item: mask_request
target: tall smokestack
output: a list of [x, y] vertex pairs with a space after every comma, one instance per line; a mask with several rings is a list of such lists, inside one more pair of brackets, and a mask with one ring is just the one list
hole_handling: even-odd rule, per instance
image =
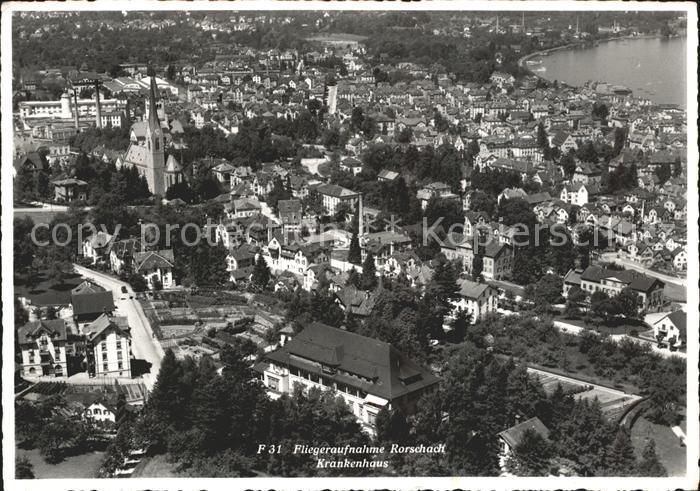
[[100, 99], [99, 82], [97, 79], [95, 82], [96, 111], [96, 128], [100, 128], [102, 127], [101, 122], [101, 110]]
[[75, 105], [74, 109], [74, 113], [75, 125], [76, 130], [79, 130], [79, 113], [78, 98], [78, 94], [76, 90], [74, 88], [73, 92]]
[[364, 232], [363, 207], [363, 197], [361, 193], [360, 192], [358, 203], [358, 237], [362, 236]]

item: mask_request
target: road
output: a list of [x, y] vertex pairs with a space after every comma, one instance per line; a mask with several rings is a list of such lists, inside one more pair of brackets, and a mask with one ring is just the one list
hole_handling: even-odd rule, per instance
[[[655, 343], [638, 338], [626, 335], [627, 334], [617, 334], [608, 336], [616, 342], [618, 342], [625, 338], [632, 340], [638, 343], [650, 345], [652, 351], [666, 358], [677, 356], [677, 357], [686, 358], [686, 353], [678, 351], [672, 352], [670, 350], [663, 348], [659, 348]], [[578, 335], [585, 331], [597, 332], [596, 331], [587, 329], [576, 325], [554, 320], [553, 325], [562, 331], [573, 334]]]
[[[117, 309], [116, 315], [126, 316], [131, 328], [133, 354], [136, 359], [144, 360], [151, 364], [150, 373], [143, 374], [143, 381], [149, 391], [153, 388], [161, 365], [161, 361], [164, 356], [164, 352], [160, 344], [153, 334], [150, 324], [137, 300], [128, 298], [134, 296], [134, 292], [128, 284], [110, 276], [89, 269], [78, 265], [74, 265], [76, 272], [86, 278], [107, 289], [112, 291]], [[128, 294], [121, 294], [122, 285], [127, 288]]]
[[602, 253], [599, 259], [603, 262], [611, 262], [627, 268], [635, 270], [657, 278], [665, 282], [672, 283], [681, 286], [686, 287], [688, 281], [684, 278], [680, 278], [660, 273], [644, 267], [632, 261], [626, 260], [628, 259], [618, 257], [617, 253]]

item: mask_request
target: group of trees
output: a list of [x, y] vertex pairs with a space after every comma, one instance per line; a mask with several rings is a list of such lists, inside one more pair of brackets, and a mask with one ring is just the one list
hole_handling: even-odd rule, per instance
[[[537, 379], [530, 376], [524, 366], [516, 364], [512, 358], [505, 361], [470, 342], [452, 354], [437, 390], [423, 397], [414, 416], [409, 420], [399, 411], [383, 411], [378, 417], [378, 439], [384, 442], [407, 444], [446, 442], [447, 453], [442, 456], [391, 455], [392, 468], [400, 475], [464, 475], [479, 476], [498, 475], [500, 443], [496, 434], [525, 419], [537, 416], [549, 430], [549, 437], [543, 437], [533, 432], [526, 433], [505, 464], [512, 473], [525, 476], [543, 476], [568, 472], [583, 476], [613, 476], [645, 474], [666, 475], [651, 446], [645, 453], [644, 461], [637, 462], [628, 433], [605, 418], [597, 401], [591, 402], [566, 394], [560, 386], [548, 394]], [[641, 468], [655, 459], [654, 471]]]
[[151, 195], [145, 178], [140, 175], [135, 167], [122, 167], [118, 170], [113, 163], [106, 163], [82, 152], [72, 161], [66, 164], [55, 162], [49, 166], [43, 153], [40, 154], [43, 164], [38, 170], [19, 169], [15, 186], [15, 200], [20, 202], [33, 200], [52, 201], [54, 197], [51, 182], [60, 178], [71, 177], [85, 181], [88, 185], [89, 193], [87, 197], [87, 204], [94, 205], [104, 194], [113, 193], [126, 204], [140, 204], [146, 202]]
[[[222, 372], [218, 373], [210, 358], [177, 360], [170, 350], [166, 352], [156, 384], [135, 427], [135, 433], [150, 444], [151, 451], [167, 453], [180, 472], [190, 476], [222, 477], [253, 476], [260, 471], [282, 476], [336, 475], [336, 469], [316, 469], [314, 455], [292, 453], [295, 444], [360, 445], [370, 442], [345, 404], [333, 394], [312, 390], [305, 394], [298, 390], [275, 401], [268, 399], [264, 388], [243, 359], [243, 354], [228, 345], [221, 353]], [[258, 453], [259, 442], [275, 442], [280, 451]], [[367, 471], [342, 469], [341, 474], [361, 474]]]
[[471, 330], [474, 336], [485, 336], [489, 334], [494, 338], [493, 348], [495, 352], [542, 365], [570, 371], [574, 368], [579, 375], [597, 377], [608, 381], [610, 385], [625, 384], [649, 399], [646, 414], [650, 420], [667, 424], [677, 424], [680, 417], [679, 412], [685, 400], [685, 362], [678, 358], [665, 358], [653, 352], [649, 345], [629, 339], [615, 341], [609, 337], [592, 332], [576, 335], [559, 331], [546, 316], [537, 319], [526, 313], [505, 318], [494, 317], [486, 319]]
[[26, 449], [38, 448], [45, 461], [50, 464], [55, 464], [62, 461], [66, 456], [73, 454], [79, 454], [92, 450], [101, 444], [101, 438], [93, 425], [88, 422], [72, 419], [61, 414], [58, 410], [66, 408], [66, 401], [61, 395], [50, 397], [38, 403], [18, 400], [15, 405], [15, 419], [16, 437], [19, 448]]
[[97, 128], [91, 127], [83, 130], [70, 138], [70, 145], [87, 154], [91, 153], [94, 149], [101, 146], [109, 150], [124, 151], [128, 149], [130, 138], [130, 130], [126, 124], [118, 128]]

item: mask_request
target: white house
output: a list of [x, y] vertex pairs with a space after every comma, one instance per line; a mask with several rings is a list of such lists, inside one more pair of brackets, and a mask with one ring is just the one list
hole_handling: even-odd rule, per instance
[[474, 324], [489, 313], [496, 312], [498, 305], [498, 293], [496, 289], [485, 283], [478, 283], [468, 280], [460, 280], [459, 299], [451, 302], [453, 306], [453, 310], [451, 316], [455, 317], [458, 311], [464, 311], [469, 315], [471, 324]]
[[654, 323], [653, 328], [655, 338], [668, 343], [671, 347], [681, 347], [687, 340], [686, 321], [687, 323], [687, 314], [680, 309], [663, 317]]
[[89, 375], [95, 377], [118, 377], [131, 378], [131, 337], [127, 317], [113, 317], [103, 314], [83, 330], [87, 338], [86, 347], [86, 355]]
[[109, 251], [109, 246], [113, 235], [100, 231], [83, 240], [82, 247], [82, 253], [84, 257], [91, 259], [93, 264], [105, 258]]
[[134, 263], [134, 271], [144, 276], [147, 282], [149, 289], [153, 289], [155, 280], [159, 281], [164, 289], [171, 288], [177, 286], [172, 273], [174, 261], [173, 249], [152, 251], [140, 252], [135, 252], [133, 257]]

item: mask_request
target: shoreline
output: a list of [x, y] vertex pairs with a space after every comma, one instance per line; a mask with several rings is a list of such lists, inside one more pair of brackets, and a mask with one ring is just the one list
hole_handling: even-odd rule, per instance
[[[553, 52], [581, 48], [586, 49], [596, 47], [601, 43], [615, 41], [624, 40], [647, 39], [662, 38], [661, 34], [651, 34], [633, 35], [629, 34], [596, 40], [592, 42], [575, 42], [538, 51], [525, 55], [518, 59], [518, 66], [531, 73], [529, 74], [548, 80], [527, 67], [526, 62], [532, 58], [539, 56], [546, 56]], [[681, 36], [675, 36], [670, 39]]]
[[[526, 62], [533, 58], [540, 56], [545, 56], [557, 51], [579, 49], [577, 48], [586, 49], [595, 48], [601, 44], [613, 41], [647, 39], [660, 39], [664, 37], [659, 34], [646, 34], [634, 35], [629, 34], [596, 40], [592, 42], [575, 42], [564, 45], [537, 51], [526, 55], [518, 59], [518, 67], [526, 71], [528, 75], [536, 77], [548, 83], [553, 81], [529, 68]], [[560, 80], [558, 84], [570, 87], [582, 87], [579, 85], [571, 85]], [[668, 39], [674, 39], [683, 36], [679, 35], [668, 37]]]

